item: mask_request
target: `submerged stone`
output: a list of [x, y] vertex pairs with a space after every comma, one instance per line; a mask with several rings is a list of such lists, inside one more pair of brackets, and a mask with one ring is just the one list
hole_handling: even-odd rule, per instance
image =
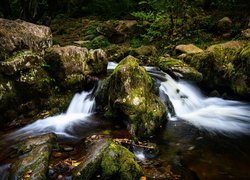
[[104, 81], [99, 94], [97, 96], [97, 101], [103, 110], [105, 109], [109, 111], [112, 117], [127, 124], [130, 133], [136, 137], [148, 137], [154, 135], [154, 133], [162, 124], [166, 118], [166, 110], [159, 97], [154, 94], [153, 80], [152, 79], [143, 67], [140, 67], [137, 62], [137, 59], [131, 56], [126, 56], [118, 65], [110, 76]]

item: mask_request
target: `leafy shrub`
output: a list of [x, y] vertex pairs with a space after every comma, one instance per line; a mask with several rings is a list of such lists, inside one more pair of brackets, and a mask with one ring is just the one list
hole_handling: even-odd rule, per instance
[[134, 12], [130, 14], [132, 15], [140, 21], [139, 26], [144, 28], [145, 30], [144, 34], [142, 36], [144, 41], [149, 42], [161, 37], [165, 34], [167, 34], [168, 31], [170, 27], [170, 20], [167, 14], [163, 12], [148, 12], [141, 11], [137, 12]]

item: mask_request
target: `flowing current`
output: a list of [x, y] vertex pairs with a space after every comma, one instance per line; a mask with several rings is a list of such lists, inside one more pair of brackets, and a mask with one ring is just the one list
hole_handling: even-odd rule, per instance
[[95, 108], [95, 101], [93, 97], [91, 96], [92, 92], [87, 92], [83, 91], [83, 92], [75, 94], [66, 112], [66, 113], [61, 114], [56, 116], [50, 117], [44, 119], [40, 119], [29, 125], [28, 125], [21, 129], [11, 134], [10, 138], [14, 138], [16, 137], [20, 138], [25, 137], [31, 135], [37, 135], [50, 132], [53, 132], [59, 135], [67, 137], [74, 137], [74, 127], [80, 124], [85, 124], [90, 123], [89, 118], [94, 112]]
[[[225, 100], [221, 98], [207, 98], [203, 96], [198, 88], [191, 84], [185, 81], [176, 81], [172, 78], [166, 73], [160, 71], [153, 67], [145, 67], [149, 74], [154, 77], [160, 81], [160, 99], [164, 102], [169, 98], [174, 108], [175, 114], [173, 115], [169, 115], [170, 120], [184, 120], [192, 124], [198, 128], [207, 130], [208, 132], [215, 133], [221, 133], [227, 135], [235, 135], [240, 133], [245, 134], [250, 134], [250, 106], [249, 104], [237, 101]], [[117, 64], [115, 63], [109, 63], [108, 70], [111, 70], [115, 68]]]
[[[250, 105], [242, 102], [226, 100], [219, 98], [207, 98], [202, 95], [198, 88], [185, 81], [179, 81], [177, 82], [167, 74], [152, 67], [145, 67], [149, 74], [160, 81], [160, 99], [164, 102], [169, 98], [174, 108], [175, 114], [169, 115], [169, 120], [184, 120], [201, 129], [205, 129], [210, 132], [214, 133], [219, 132], [225, 134], [236, 134], [241, 133], [246, 134], [250, 134]], [[18, 137], [19, 138], [51, 132], [53, 132], [59, 135], [69, 137], [74, 137], [74, 128], [78, 126], [91, 123], [90, 116], [95, 112], [95, 100], [92, 95], [92, 91], [88, 92], [82, 91], [84, 92], [75, 94], [66, 112], [59, 115], [38, 120], [31, 124], [24, 127], [17, 131], [12, 133], [9, 137], [14, 138]], [[117, 63], [110, 62], [108, 65], [108, 70], [111, 71], [117, 66]]]

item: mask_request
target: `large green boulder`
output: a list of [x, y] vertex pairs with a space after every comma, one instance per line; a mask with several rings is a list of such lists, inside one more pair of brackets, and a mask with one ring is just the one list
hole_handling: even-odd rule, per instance
[[108, 113], [114, 118], [127, 124], [127, 126], [131, 134], [135, 137], [148, 137], [154, 135], [154, 133], [162, 124], [166, 118], [166, 109], [154, 91], [153, 82], [152, 78], [149, 75], [144, 68], [139, 66], [137, 62], [137, 59], [131, 56], [126, 56], [118, 65], [113, 72], [103, 83], [100, 91], [97, 96], [97, 103], [99, 107], [103, 110], [107, 110], [107, 115]]
[[86, 153], [79, 159], [82, 159], [79, 165], [73, 169], [73, 179], [77, 179], [82, 180], [94, 179], [98, 171], [98, 173], [101, 179], [124, 179], [128, 180], [133, 179], [139, 179], [142, 174], [142, 169], [139, 165], [135, 160], [135, 155], [127, 149], [119, 144], [117, 144], [111, 140], [106, 138], [102, 138], [97, 140], [92, 140], [89, 142], [84, 141], [84, 146], [86, 149]]

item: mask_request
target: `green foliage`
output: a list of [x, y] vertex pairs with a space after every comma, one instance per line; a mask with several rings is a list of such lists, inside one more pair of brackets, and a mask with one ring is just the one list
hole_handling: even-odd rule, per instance
[[109, 38], [104, 37], [100, 38], [98, 37], [94, 39], [88, 43], [84, 44], [84, 48], [85, 47], [88, 49], [95, 49], [102, 48], [106, 47], [110, 45], [110, 43], [108, 39]]
[[131, 38], [130, 45], [132, 48], [137, 48], [143, 45], [143, 41], [141, 39], [137, 38], [133, 38], [132, 40]]
[[216, 22], [215, 18], [214, 18], [210, 15], [208, 16], [203, 16], [200, 22], [200, 27], [205, 30], [209, 32], [213, 30], [215, 27], [217, 22]]
[[154, 40], [163, 36], [167, 33], [170, 27], [170, 21], [169, 17], [166, 13], [162, 12], [148, 12], [141, 11], [137, 12], [134, 12], [130, 14], [132, 15], [140, 21], [140, 22], [139, 26], [145, 29], [145, 33], [143, 34], [142, 35], [144, 41], [149, 42]]
[[131, 15], [138, 19], [142, 21], [147, 21], [151, 22], [154, 21], [155, 17], [155, 14], [152, 12], [136, 11], [138, 12], [132, 12]]
[[112, 0], [93, 0], [88, 2], [87, 3], [84, 7], [83, 5], [82, 9], [83, 11], [88, 14], [99, 15], [103, 17], [108, 17], [117, 18], [123, 16], [129, 15], [129, 14], [134, 8], [134, 4], [136, 3], [132, 0], [118, 0], [120, 1]]

